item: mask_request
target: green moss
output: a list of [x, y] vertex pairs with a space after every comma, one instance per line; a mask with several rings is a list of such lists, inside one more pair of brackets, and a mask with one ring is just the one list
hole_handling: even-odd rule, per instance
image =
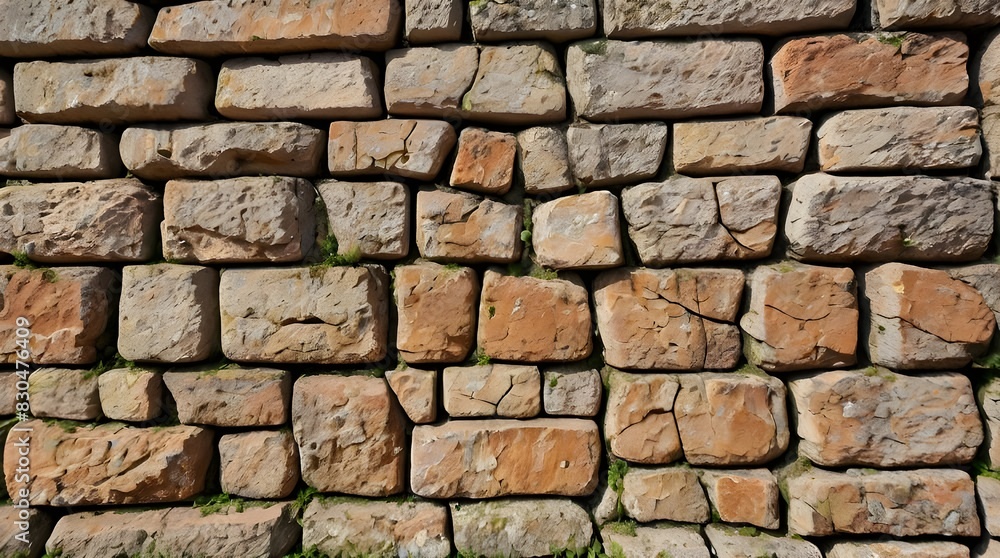
[[621, 520], [604, 524], [603, 528], [608, 530], [613, 533], [633, 537], [637, 534], [636, 530], [637, 524], [634, 520]]
[[317, 546], [313, 545], [306, 549], [293, 552], [285, 556], [285, 558], [332, 558], [320, 550], [319, 550]]
[[900, 51], [902, 46], [905, 41], [906, 33], [902, 34], [878, 34], [878, 41], [881, 43], [893, 46]]
[[232, 496], [226, 493], [201, 496], [195, 499], [193, 506], [200, 510], [202, 516], [206, 516], [221, 513], [226, 513], [230, 511], [241, 512], [250, 507], [265, 507], [271, 505], [270, 501], [249, 500]]
[[99, 376], [110, 370], [124, 368], [132, 370], [140, 368], [135, 362], [125, 359], [120, 353], [116, 353], [113, 358], [106, 361], [102, 359], [90, 369], [84, 372], [84, 378], [91, 379]]
[[622, 497], [624, 489], [624, 481], [629, 469], [627, 461], [616, 459], [609, 464], [607, 476], [607, 486], [616, 493], [616, 514], [618, 518], [623, 517], [625, 511], [622, 501]]
[[477, 365], [481, 366], [485, 366], [491, 364], [491, 360], [489, 356], [482, 348], [478, 348], [474, 354], [474, 358]]
[[553, 388], [557, 387], [558, 383], [558, 376], [554, 376], [550, 379], [549, 384], [549, 388]]
[[620, 544], [616, 542], [611, 542], [611, 552], [608, 558], [626, 558], [625, 554]]
[[471, 98], [471, 91], [464, 93], [461, 104], [461, 109], [464, 111], [471, 111], [473, 108], [473, 104]]
[[25, 252], [12, 251], [11, 254], [14, 260], [13, 265], [20, 268], [28, 270], [40, 270], [44, 280], [50, 283], [54, 283], [59, 279], [56, 271], [48, 267], [41, 267], [31, 260]]
[[745, 375], [749, 375], [762, 377], [769, 378], [770, 376], [763, 370], [756, 365], [748, 362], [742, 366], [742, 367], [735, 371], [735, 373]]
[[605, 55], [607, 51], [607, 39], [597, 39], [593, 40], [583, 41], [575, 45], [587, 54], [594, 55]]
[[559, 277], [558, 272], [554, 270], [549, 269], [542, 266], [533, 266], [531, 271], [530, 276], [537, 279], [548, 280], [558, 279]]
[[491, 319], [495, 316], [496, 310], [495, 306], [491, 304], [488, 308], [488, 314], [490, 319]]
[[320, 261], [312, 267], [317, 270], [325, 267], [342, 266], [352, 266], [357, 264], [361, 260], [362, 256], [360, 246], [356, 245], [346, 252], [341, 253], [338, 241], [335, 235], [331, 233], [319, 243]]
[[757, 528], [750, 526], [745, 526], [737, 529], [737, 533], [741, 536], [748, 537], [759, 537], [760, 533]]

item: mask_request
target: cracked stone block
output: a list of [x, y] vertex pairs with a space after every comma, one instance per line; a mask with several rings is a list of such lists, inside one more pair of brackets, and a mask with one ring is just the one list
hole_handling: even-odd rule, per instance
[[116, 56], [132, 54], [144, 48], [156, 14], [155, 10], [137, 3], [120, 0], [81, 0], [74, 2], [53, 2], [46, 0], [5, 0], [0, 3], [0, 12], [5, 16], [0, 23], [0, 56], [24, 59], [64, 56]]
[[623, 556], [625, 558], [639, 558], [651, 556], [682, 556], [686, 558], [710, 558], [711, 554], [701, 533], [699, 526], [678, 524], [670, 522], [637, 525], [632, 529], [619, 529], [615, 523], [602, 525], [600, 532], [604, 551], [607, 555]]
[[84, 370], [56, 368], [39, 368], [28, 376], [31, 416], [38, 417], [86, 421], [99, 419], [102, 415], [97, 375]]
[[456, 132], [450, 123], [441, 121], [394, 119], [369, 122], [340, 121], [331, 123], [329, 130], [328, 164], [331, 175], [336, 176], [393, 175], [421, 180], [433, 180], [438, 174], [456, 142]]
[[56, 523], [56, 519], [48, 513], [37, 509], [20, 509], [12, 505], [0, 506], [0, 542], [0, 554], [6, 556], [30, 558], [38, 558], [45, 554], [45, 543], [51, 534]]
[[947, 269], [946, 270], [953, 279], [959, 280], [973, 287], [983, 298], [993, 312], [998, 324], [1000, 324], [1000, 264], [978, 264]]
[[416, 197], [416, 243], [421, 256], [436, 261], [466, 263], [512, 263], [521, 259], [522, 208], [518, 205], [509, 204], [463, 192], [436, 190], [420, 190]]
[[645, 464], [668, 464], [681, 458], [683, 453], [674, 412], [674, 403], [680, 384], [675, 376], [660, 374], [633, 374], [612, 370], [608, 377], [608, 396], [603, 429], [610, 451], [615, 456], [631, 462]]
[[337, 244], [337, 253], [341, 255], [356, 253], [362, 257], [382, 260], [403, 258], [408, 254], [410, 242], [410, 195], [408, 187], [401, 183], [392, 181], [372, 182], [351, 182], [335, 180], [320, 180], [316, 185], [318, 196], [325, 206], [327, 234], [335, 237]]
[[884, 541], [837, 541], [830, 545], [825, 552], [826, 558], [969, 558], [969, 547], [960, 543], [939, 541], [917, 542], [888, 540]]
[[801, 173], [804, 167], [811, 137], [812, 123], [809, 119], [793, 116], [773, 116], [728, 120], [682, 122], [673, 124], [673, 161], [676, 172], [693, 175], [734, 174], [762, 172], [780, 172]]
[[120, 368], [107, 371], [98, 377], [100, 401], [103, 413], [110, 419], [131, 422], [143, 422], [150, 421], [160, 416], [164, 400], [164, 391], [161, 373], [152, 370], [140, 369]]
[[658, 183], [647, 183], [627, 188], [622, 193], [622, 210], [628, 225], [628, 233], [644, 266], [661, 267], [675, 264], [719, 260], [759, 259], [770, 255], [778, 228], [778, 211], [782, 187], [776, 176], [747, 176], [727, 178], [691, 178], [677, 175]]
[[287, 430], [280, 431], [255, 431], [221, 435], [218, 443], [220, 458], [220, 488], [225, 493], [249, 498], [264, 499], [277, 499], [289, 497], [299, 480], [299, 469], [297, 449], [291, 432]]
[[591, 36], [596, 32], [597, 8], [595, 0], [516, 0], [512, 1], [498, 0], [488, 0], [479, 2], [469, 2], [470, 18], [474, 37], [477, 42], [520, 40], [543, 40], [556, 43], [585, 38]]
[[702, 469], [698, 473], [713, 509], [717, 512], [722, 522], [729, 523], [745, 523], [765, 529], [778, 529], [780, 525], [779, 488], [777, 478], [768, 469], [720, 470]]
[[992, 377], [987, 379], [978, 387], [977, 396], [977, 401], [981, 409], [982, 417], [986, 427], [984, 432], [985, 444], [983, 453], [984, 461], [993, 469], [1000, 469], [1000, 419], [1000, 379]]
[[565, 132], [557, 128], [547, 127], [534, 127], [517, 133], [517, 163], [523, 179], [524, 189], [527, 194], [553, 194], [572, 189], [574, 185], [569, 159], [568, 148]]
[[575, 124], [569, 127], [566, 133], [570, 166], [574, 177], [580, 185], [590, 188], [621, 185], [637, 182], [654, 177], [659, 170], [665, 152], [669, 127], [659, 122], [630, 124]]
[[710, 518], [709, 504], [695, 471], [685, 467], [667, 467], [665, 468], [632, 468], [625, 474], [621, 502], [627, 515], [640, 522], [663, 520], [697, 523], [707, 523]]
[[121, 174], [122, 164], [118, 152], [118, 140], [110, 134], [79, 127], [42, 124], [25, 124], [14, 128], [7, 132], [0, 129], [0, 175], [18, 178], [35, 178], [61, 180], [88, 180], [114, 178]]
[[[461, 108], [465, 117], [471, 120], [504, 125], [533, 125], [559, 122], [565, 119], [567, 108], [566, 89], [558, 56], [552, 47], [542, 42], [481, 47], [478, 70], [471, 89], [463, 95]], [[470, 3], [470, 12], [475, 12], [474, 4]], [[588, 0], [573, 0], [580, 2]]]
[[512, 184], [516, 149], [516, 138], [514, 134], [499, 132], [492, 132], [482, 128], [470, 127], [462, 130], [458, 143], [458, 149], [449, 184], [456, 188], [500, 196], [508, 192]]
[[472, 350], [475, 341], [476, 327], [476, 305], [480, 290], [478, 276], [472, 268], [442, 265], [435, 263], [422, 261], [412, 265], [401, 265], [396, 267], [393, 285], [397, 314], [396, 345], [402, 359], [407, 363], [420, 364], [445, 362], [450, 363], [463, 361]]
[[437, 370], [423, 370], [409, 367], [386, 371], [386, 380], [410, 421], [419, 424], [434, 423], [437, 417], [438, 403], [438, 391], [437, 387], [439, 374]]
[[462, 0], [404, 0], [405, 8], [405, 36], [410, 44], [421, 44], [457, 41], [461, 40], [463, 17], [463, 6], [466, 2]]
[[705, 536], [718, 558], [745, 558], [751, 556], [768, 556], [786, 558], [822, 558], [822, 553], [813, 543], [803, 539], [790, 536], [777, 536], [766, 533], [743, 534], [740, 529], [726, 525], [712, 524], [705, 527]]
[[292, 376], [287, 371], [265, 368], [236, 368], [213, 369], [206, 367], [197, 367], [190, 369], [163, 373], [162, 381], [176, 402], [178, 420], [184, 424], [195, 424], [226, 427], [255, 427], [280, 426], [288, 423]]
[[930, 0], [918, 2], [909, 2], [897, 0], [872, 0], [871, 5], [871, 21], [875, 28], [890, 29], [954, 28], [964, 29], [1000, 23], [1000, 5], [985, 0]]
[[489, 364], [484, 366], [448, 367], [443, 369], [443, 405], [449, 416], [462, 418], [475, 417], [530, 418], [538, 415], [541, 411], [540, 373], [537, 367], [533, 366], [498, 364]]
[[596, 369], [585, 364], [570, 364], [549, 367], [544, 370], [542, 381], [544, 411], [547, 415], [561, 416], [595, 417], [601, 409], [603, 387], [600, 373]]
[[608, 191], [595, 191], [589, 193], [564, 197], [538, 205], [532, 212], [533, 225], [531, 237], [537, 264], [553, 269], [604, 269], [620, 265], [624, 262], [619, 221], [618, 197]]
[[452, 44], [448, 45], [391, 50], [386, 54], [385, 87], [385, 104], [390, 115], [416, 117], [456, 117], [460, 115], [464, 96], [471, 88], [477, 73], [479, 62], [479, 49], [472, 45]]
[[483, 502], [461, 503], [450, 503], [450, 509], [456, 550], [464, 555], [485, 556], [543, 556], [553, 553], [552, 549], [564, 549], [584, 552], [593, 536], [593, 525], [586, 510], [571, 500], [563, 499], [530, 500], [512, 498]]
[[432, 558], [447, 558], [452, 553], [447, 509], [444, 505], [432, 502], [405, 502], [375, 501], [356, 498], [338, 498], [332, 501], [316, 497], [306, 506], [302, 520], [302, 547], [316, 549], [331, 556], [346, 555], [376, 555], [383, 552], [387, 555]]

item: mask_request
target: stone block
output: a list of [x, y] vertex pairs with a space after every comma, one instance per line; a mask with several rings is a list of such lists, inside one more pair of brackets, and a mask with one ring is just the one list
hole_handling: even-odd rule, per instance
[[164, 373], [162, 379], [177, 405], [178, 420], [185, 424], [195, 424], [225, 427], [254, 427], [277, 426], [287, 424], [289, 416], [289, 403], [291, 395], [291, 375], [287, 371], [264, 368], [233, 368], [213, 369], [203, 367]]
[[0, 175], [18, 178], [32, 178], [62, 180], [88, 180], [118, 177], [123, 165], [118, 153], [118, 142], [112, 135], [82, 127], [41, 124], [28, 124], [12, 128], [8, 134], [0, 130]]
[[110, 419], [131, 422], [147, 422], [159, 417], [165, 401], [162, 374], [153, 370], [120, 368], [109, 370], [98, 377], [100, 401], [103, 413]]
[[467, 190], [500, 196], [507, 193], [512, 185], [516, 150], [516, 139], [513, 133], [493, 132], [482, 128], [470, 127], [463, 130], [459, 138], [458, 149], [450, 180], [451, 186]]
[[537, 264], [554, 269], [604, 269], [620, 265], [624, 262], [619, 219], [618, 197], [608, 191], [595, 191], [590, 193], [564, 197], [538, 205], [532, 212], [532, 241]]
[[38, 417], [85, 421], [99, 419], [102, 414], [97, 375], [84, 370], [56, 368], [39, 368], [32, 372], [28, 378], [29, 383], [28, 392], [32, 417]]
[[420, 190], [416, 197], [416, 243], [421, 256], [436, 261], [466, 263], [513, 263], [521, 258], [522, 207], [462, 192], [435, 190]]
[[566, 134], [570, 164], [575, 180], [582, 186], [593, 188], [615, 186], [637, 182], [654, 177], [659, 170], [667, 144], [668, 128], [665, 124], [656, 122], [628, 124], [576, 124], [569, 127]]
[[334, 180], [323, 180], [317, 183], [316, 188], [326, 210], [326, 234], [335, 237], [338, 255], [356, 254], [361, 257], [381, 260], [403, 258], [408, 254], [410, 242], [410, 195], [408, 187], [402, 183], [390, 181], [378, 182], [350, 182]]
[[810, 142], [812, 123], [806, 118], [790, 116], [772, 116], [760, 118], [683, 122], [673, 124], [673, 164], [678, 173], [693, 175], [741, 174], [763, 172], [780, 172], [801, 173], [804, 167]]
[[449, 416], [466, 418], [473, 417], [530, 418], [539, 414], [541, 410], [540, 374], [538, 368], [533, 366], [498, 364], [490, 364], [464, 367], [448, 367], [443, 370], [443, 405]]
[[329, 133], [328, 167], [333, 176], [359, 176], [381, 174], [393, 175], [421, 180], [433, 180], [438, 174], [456, 142], [456, 133], [451, 124], [442, 121], [394, 119], [369, 122], [340, 121], [331, 123]]
[[220, 483], [222, 492], [242, 497], [260, 499], [277, 499], [289, 497], [299, 480], [299, 463], [297, 449], [292, 433], [286, 429], [279, 431], [255, 431], [221, 435], [218, 443], [220, 458]]

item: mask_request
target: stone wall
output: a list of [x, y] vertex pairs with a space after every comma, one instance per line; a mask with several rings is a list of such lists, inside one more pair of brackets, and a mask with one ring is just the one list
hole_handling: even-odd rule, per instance
[[81, 557], [560, 556], [692, 558], [1000, 558], [1000, 266], [995, 243], [1000, 152], [1000, 4], [994, 0], [529, 0], [0, 0], [0, 281], [0, 394], [7, 504], [0, 508], [0, 557]]

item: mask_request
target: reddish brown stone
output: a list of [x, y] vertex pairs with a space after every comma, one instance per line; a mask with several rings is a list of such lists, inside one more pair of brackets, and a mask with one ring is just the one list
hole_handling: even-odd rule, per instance
[[458, 188], [497, 195], [504, 195], [512, 185], [516, 146], [516, 139], [513, 134], [493, 132], [480, 128], [465, 128], [459, 138], [458, 151], [450, 181], [451, 185]]

